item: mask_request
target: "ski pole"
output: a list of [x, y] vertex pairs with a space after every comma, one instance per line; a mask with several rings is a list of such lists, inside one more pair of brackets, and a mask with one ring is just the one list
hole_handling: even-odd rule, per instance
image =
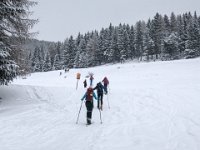
[[77, 91], [79, 79], [77, 79], [76, 88]]
[[108, 84], [109, 94], [111, 92], [110, 87]]
[[82, 100], [81, 104], [78, 115], [77, 119], [76, 124], [78, 124], [79, 116], [82, 106], [83, 102]]
[[107, 97], [108, 107], [110, 110], [109, 100], [108, 95], [107, 93]]
[[100, 123], [102, 124], [103, 123], [102, 120], [101, 114], [101, 110], [99, 108], [100, 116]]

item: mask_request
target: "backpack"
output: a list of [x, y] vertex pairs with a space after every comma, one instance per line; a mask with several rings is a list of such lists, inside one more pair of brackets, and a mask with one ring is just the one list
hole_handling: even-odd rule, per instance
[[86, 101], [92, 101], [93, 99], [93, 89], [92, 88], [88, 88], [87, 90], [86, 97]]
[[104, 84], [109, 84], [109, 82], [106, 76], [103, 80]]
[[103, 93], [103, 85], [100, 83], [97, 84], [97, 89], [98, 93]]

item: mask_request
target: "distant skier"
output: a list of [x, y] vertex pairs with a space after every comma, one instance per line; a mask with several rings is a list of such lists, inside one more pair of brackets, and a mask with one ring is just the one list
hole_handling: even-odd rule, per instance
[[88, 87], [87, 86], [87, 80], [85, 79], [83, 83], [84, 84], [84, 88]]
[[83, 97], [81, 98], [82, 102], [85, 98], [86, 102], [85, 103], [87, 110], [87, 115], [86, 120], [87, 118], [87, 124], [90, 125], [91, 123], [92, 116], [93, 106], [94, 108], [93, 101], [93, 96], [97, 101], [97, 98], [94, 92], [93, 91], [92, 87], [90, 86], [87, 90]]
[[103, 110], [103, 90], [104, 88], [102, 84], [101, 83], [100, 81], [99, 84], [98, 82], [95, 88], [93, 88], [93, 90], [97, 90], [97, 97], [98, 99], [97, 104], [97, 108]]
[[90, 76], [90, 86], [94, 85], [93, 84], [93, 82], [94, 78], [92, 73]]
[[109, 79], [108, 81], [107, 77], [103, 77], [105, 78], [101, 81], [104, 83], [104, 87], [105, 93], [106, 95], [108, 93], [108, 89], [107, 88], [109, 83]]

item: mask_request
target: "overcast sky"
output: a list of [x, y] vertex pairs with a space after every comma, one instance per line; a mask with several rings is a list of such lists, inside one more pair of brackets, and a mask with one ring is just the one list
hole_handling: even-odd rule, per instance
[[36, 18], [39, 19], [39, 23], [33, 27], [33, 31], [37, 31], [40, 33], [36, 38], [40, 40], [53, 41], [63, 41], [72, 34], [75, 38], [80, 31], [83, 34], [89, 31], [96, 30], [100, 31], [103, 26], [105, 28], [109, 26], [110, 22], [114, 25], [118, 25], [120, 23], [127, 23], [130, 25], [135, 25], [136, 21], [141, 20], [147, 21], [148, 18], [153, 18], [158, 11], [162, 15], [166, 14], [169, 16], [173, 11], [176, 15], [178, 14], [182, 14], [191, 10], [192, 14], [196, 9], [198, 15], [200, 15], [200, 0], [33, 0], [38, 2], [38, 5], [32, 8], [34, 12], [32, 18]]

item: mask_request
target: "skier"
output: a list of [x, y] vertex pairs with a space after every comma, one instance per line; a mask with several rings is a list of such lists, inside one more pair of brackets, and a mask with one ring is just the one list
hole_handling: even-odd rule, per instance
[[97, 104], [97, 108], [103, 110], [103, 90], [104, 88], [102, 84], [101, 83], [100, 81], [99, 84], [98, 82], [95, 88], [93, 88], [93, 90], [97, 90], [97, 97], [98, 99]]
[[84, 84], [84, 88], [88, 87], [87, 86], [87, 83], [86, 78], [83, 83]]
[[108, 79], [106, 78], [108, 77], [103, 77], [105, 78], [101, 81], [104, 83], [104, 86], [105, 94], [109, 93], [108, 92], [107, 87], [109, 83]]
[[90, 77], [90, 86], [92, 86], [94, 77], [93, 78], [93, 74], [91, 74]]
[[92, 116], [93, 106], [93, 96], [97, 101], [97, 98], [94, 92], [93, 91], [92, 87], [90, 86], [87, 90], [83, 97], [81, 98], [82, 102], [85, 98], [86, 102], [85, 103], [87, 110], [87, 118], [86, 116], [87, 121], [87, 125], [90, 125], [91, 123]]

